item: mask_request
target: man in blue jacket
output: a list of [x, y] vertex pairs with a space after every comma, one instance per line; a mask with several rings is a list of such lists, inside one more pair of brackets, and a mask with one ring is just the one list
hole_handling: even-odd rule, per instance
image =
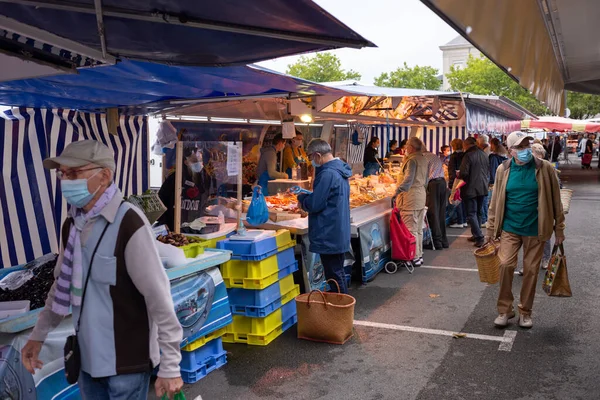
[[333, 157], [331, 147], [325, 140], [315, 139], [309, 143], [307, 150], [308, 157], [316, 171], [313, 194], [299, 194], [298, 199], [300, 207], [309, 213], [309, 231], [310, 251], [320, 255], [327, 279], [334, 279], [339, 285], [341, 291], [347, 294], [347, 289], [344, 268], [344, 254], [350, 251], [350, 188], [348, 180], [352, 175], [352, 171], [349, 165], [337, 158]]

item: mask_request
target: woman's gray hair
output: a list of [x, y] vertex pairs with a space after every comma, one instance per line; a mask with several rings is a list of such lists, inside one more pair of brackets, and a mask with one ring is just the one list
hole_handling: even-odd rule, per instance
[[542, 145], [538, 143], [534, 143], [531, 148], [534, 156], [541, 159], [545, 158], [546, 154], [546, 151]]
[[415, 150], [419, 152], [423, 150], [424, 146], [422, 141], [418, 138], [416, 137], [412, 137], [408, 139], [407, 145], [411, 145]]
[[307, 150], [307, 154], [318, 153], [322, 155], [324, 155], [328, 154], [332, 152], [331, 146], [325, 141], [321, 139], [313, 139], [308, 145]]

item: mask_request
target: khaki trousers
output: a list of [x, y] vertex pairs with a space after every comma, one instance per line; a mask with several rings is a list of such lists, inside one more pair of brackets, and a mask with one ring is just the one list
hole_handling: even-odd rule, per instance
[[424, 223], [425, 209], [419, 210], [413, 210], [401, 211], [400, 214], [402, 220], [408, 229], [416, 239], [416, 258], [419, 258], [423, 256], [423, 227]]
[[500, 288], [497, 306], [499, 314], [510, 313], [513, 309], [513, 303], [514, 299], [512, 291], [512, 286], [519, 250], [523, 245], [523, 278], [520, 296], [519, 312], [523, 315], [531, 315], [535, 294], [540, 265], [543, 253], [545, 242], [541, 241], [536, 237], [521, 236], [503, 231], [501, 237], [499, 256], [501, 261], [500, 274]]

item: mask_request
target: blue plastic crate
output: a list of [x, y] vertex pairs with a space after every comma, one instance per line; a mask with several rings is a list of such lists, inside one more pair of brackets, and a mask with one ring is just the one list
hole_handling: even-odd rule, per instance
[[197, 370], [200, 365], [205, 364], [205, 360], [211, 357], [215, 357], [224, 352], [222, 341], [220, 337], [212, 340], [200, 347], [192, 351], [181, 351], [182, 358], [180, 364], [180, 368], [182, 371], [193, 372]]
[[258, 318], [267, 316], [288, 302], [294, 299], [299, 293], [299, 286], [294, 284], [293, 275], [290, 275], [262, 290], [242, 289], [234, 288], [228, 290], [229, 299], [231, 306], [232, 313], [235, 315], [241, 315]]
[[223, 348], [222, 339], [218, 338], [191, 352], [182, 351], [182, 360], [180, 364], [182, 380], [187, 384], [194, 384], [214, 370], [226, 364], [227, 360], [227, 353]]
[[227, 239], [217, 243], [217, 248], [219, 249], [232, 251], [232, 259], [236, 260], [259, 261], [274, 255], [284, 250], [295, 246], [295, 241], [289, 240], [289, 232], [285, 234], [281, 234], [256, 241], [244, 241]]
[[232, 322], [232, 316], [226, 288], [219, 269], [216, 267], [178, 280], [171, 283], [171, 292], [173, 299], [176, 313], [183, 329], [183, 340], [179, 346], [183, 347], [197, 339], [228, 325]]

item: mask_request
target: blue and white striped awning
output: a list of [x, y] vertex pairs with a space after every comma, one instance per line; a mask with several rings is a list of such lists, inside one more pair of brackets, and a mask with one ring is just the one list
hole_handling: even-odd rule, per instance
[[73, 51], [65, 49], [59, 46], [51, 44], [45, 41], [39, 40], [4, 29], [0, 29], [0, 48], [7, 49], [13, 49], [13, 53], [26, 60], [49, 63], [67, 69], [96, 66], [103, 64], [103, 62], [99, 60], [91, 58]]
[[59, 229], [66, 215], [67, 205], [63, 199], [55, 173], [44, 169], [42, 165], [42, 159], [59, 155], [68, 144], [74, 141], [86, 139], [100, 140], [114, 150], [117, 167], [115, 181], [126, 196], [144, 192], [149, 186], [149, 150], [147, 117], [121, 117], [117, 135], [108, 134], [105, 115], [78, 112], [72, 110], [19, 108], [0, 114], [0, 165], [2, 165], [0, 177], [0, 260], [3, 267], [24, 263], [50, 252], [57, 252], [59, 247]]

